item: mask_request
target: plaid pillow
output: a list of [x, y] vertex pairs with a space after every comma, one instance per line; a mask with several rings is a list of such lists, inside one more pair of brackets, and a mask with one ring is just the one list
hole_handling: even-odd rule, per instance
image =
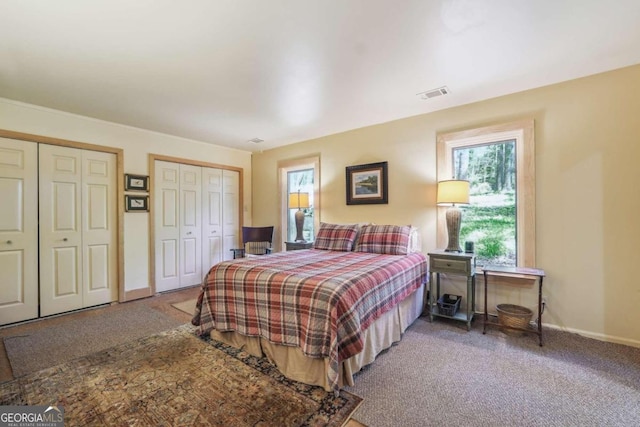
[[316, 236], [314, 243], [314, 249], [341, 251], [351, 251], [354, 243], [358, 228], [358, 224], [344, 225], [321, 223], [320, 228]]
[[394, 255], [407, 255], [411, 226], [381, 225], [367, 225], [362, 227], [358, 240], [356, 243], [354, 251], [359, 252], [363, 252]]

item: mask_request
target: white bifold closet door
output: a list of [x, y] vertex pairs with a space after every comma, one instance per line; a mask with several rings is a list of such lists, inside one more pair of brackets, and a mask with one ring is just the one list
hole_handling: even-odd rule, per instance
[[155, 254], [156, 264], [156, 291], [160, 292], [200, 284], [202, 277], [202, 196], [201, 192], [202, 172], [200, 167], [156, 160], [155, 165], [155, 200], [154, 204], [156, 236]]
[[40, 294], [41, 316], [49, 315], [110, 302], [117, 300], [117, 246], [116, 159], [114, 154], [41, 144], [39, 150], [40, 190], [39, 203], [40, 229]]
[[156, 291], [161, 292], [201, 284], [203, 277], [214, 263], [232, 258], [230, 248], [237, 248], [239, 233], [239, 172], [220, 169], [188, 165], [164, 161], [156, 160], [154, 174], [155, 256], [155, 279]]
[[224, 259], [223, 246], [223, 218], [222, 214], [223, 198], [223, 171], [220, 169], [208, 168], [204, 167], [202, 171], [203, 222], [202, 234], [203, 244], [203, 275], [207, 273], [210, 267]]
[[202, 219], [201, 168], [189, 165], [180, 165], [180, 238], [179, 265], [180, 287], [194, 286], [200, 284], [202, 279]]
[[0, 324], [13, 323], [38, 317], [38, 231], [37, 148], [37, 143], [0, 138], [0, 202], [3, 206], [0, 210]]
[[234, 258], [231, 249], [240, 247], [241, 242], [240, 235], [240, 214], [239, 210], [240, 190], [239, 182], [240, 184], [239, 172], [228, 170], [223, 170], [223, 233], [224, 237], [223, 244], [223, 259], [228, 260]]
[[202, 169], [203, 183], [203, 274], [207, 273], [211, 266], [219, 262], [234, 258], [231, 249], [239, 247], [239, 193], [239, 172], [234, 171], [203, 167]]

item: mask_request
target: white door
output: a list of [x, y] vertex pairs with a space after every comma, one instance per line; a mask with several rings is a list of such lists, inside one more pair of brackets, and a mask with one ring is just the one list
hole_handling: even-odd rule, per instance
[[223, 256], [224, 260], [232, 259], [233, 255], [231, 249], [240, 247], [240, 243], [239, 204], [239, 193], [240, 189], [239, 184], [239, 172], [235, 171], [225, 170], [223, 172]]
[[154, 176], [154, 205], [153, 209], [155, 222], [155, 284], [157, 293], [179, 288], [180, 284], [179, 271], [179, 248], [180, 228], [179, 219], [180, 211], [179, 207], [180, 199], [179, 194], [180, 190], [179, 179], [180, 175], [179, 164], [155, 160]]
[[82, 227], [81, 222], [82, 152], [78, 149], [41, 144], [39, 148], [40, 190], [40, 283], [41, 315], [45, 316], [72, 310], [83, 307], [82, 270]]
[[86, 307], [117, 301], [117, 224], [116, 158], [115, 154], [82, 150], [82, 213], [83, 291], [84, 299], [82, 304]]
[[231, 248], [237, 248], [239, 243], [239, 172], [156, 160], [154, 169], [155, 273], [155, 281], [156, 291], [161, 292], [201, 284], [203, 277], [213, 264], [232, 258]]
[[111, 302], [117, 300], [117, 261], [116, 158], [114, 154], [43, 144], [39, 144], [40, 188], [39, 192], [40, 238], [40, 314], [45, 316]]
[[222, 169], [206, 168], [202, 168], [202, 239], [203, 245], [202, 249], [203, 253], [202, 271], [203, 277], [213, 265], [223, 260], [222, 229]]
[[37, 199], [38, 193], [37, 184], [37, 143], [0, 138], [0, 202], [3, 206], [0, 210], [0, 325], [8, 324], [38, 317], [38, 266]]
[[180, 164], [180, 248], [179, 252], [180, 266], [179, 270], [180, 276], [180, 287], [193, 286], [202, 283], [202, 216], [202, 188], [201, 184], [202, 168], [196, 166]]

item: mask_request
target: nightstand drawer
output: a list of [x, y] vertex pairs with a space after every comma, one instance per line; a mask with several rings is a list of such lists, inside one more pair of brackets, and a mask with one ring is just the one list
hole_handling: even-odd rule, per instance
[[466, 260], [457, 260], [442, 258], [433, 258], [432, 256], [431, 260], [431, 271], [436, 272], [450, 273], [466, 275], [470, 273], [470, 262]]

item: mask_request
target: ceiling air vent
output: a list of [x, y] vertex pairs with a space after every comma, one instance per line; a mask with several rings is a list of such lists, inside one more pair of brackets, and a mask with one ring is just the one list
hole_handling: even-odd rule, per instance
[[251, 139], [247, 142], [251, 142], [257, 144], [263, 142], [264, 142], [264, 140], [256, 137], [256, 138]]
[[439, 88], [430, 90], [416, 94], [422, 99], [429, 99], [440, 96], [449, 94], [450, 93], [449, 89], [445, 86]]

